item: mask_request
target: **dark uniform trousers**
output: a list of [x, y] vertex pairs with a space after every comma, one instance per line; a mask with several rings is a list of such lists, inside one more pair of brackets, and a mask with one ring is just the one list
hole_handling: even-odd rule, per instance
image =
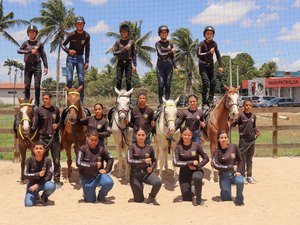
[[[214, 67], [210, 65], [200, 64], [199, 65], [199, 69], [202, 80], [202, 91], [201, 89], [202, 95], [202, 103], [205, 104], [209, 103], [209, 104], [213, 103], [213, 99], [215, 91], [216, 83], [216, 79], [214, 75]], [[209, 87], [209, 96], [207, 100], [207, 95], [208, 89]]]
[[[193, 171], [186, 167], [182, 167], [181, 169], [180, 167], [179, 178], [179, 182], [182, 195], [182, 200], [185, 201], [191, 201], [193, 196], [196, 195], [197, 197], [197, 199], [201, 199], [202, 187], [202, 180], [204, 173], [202, 169], [198, 169]], [[193, 195], [191, 188], [191, 181], [195, 182], [194, 183], [195, 188], [195, 192]]]
[[154, 173], [149, 174], [147, 171], [141, 170], [132, 170], [130, 174], [130, 184], [133, 194], [135, 203], [136, 202], [142, 202], [144, 201], [143, 188], [143, 183], [144, 183], [148, 184], [153, 186], [149, 195], [153, 198], [155, 198], [160, 189], [162, 184], [161, 181], [158, 176]]
[[157, 72], [158, 86], [158, 91], [159, 103], [161, 104], [163, 103], [162, 98], [164, 90], [165, 88], [165, 97], [167, 100], [170, 99], [171, 85], [172, 78], [173, 72], [173, 64], [171, 59], [169, 58], [168, 58], [164, 60], [159, 59], [157, 62], [157, 69], [156, 74]]
[[254, 155], [255, 147], [254, 138], [246, 138], [240, 137], [239, 143], [239, 147], [241, 150], [242, 156], [243, 158], [242, 165], [243, 171], [242, 169], [242, 174], [245, 178], [245, 172], [247, 172], [246, 175], [248, 177], [252, 177], [252, 160]]
[[132, 64], [130, 60], [126, 61], [118, 61], [117, 67], [116, 82], [116, 86], [118, 90], [121, 90], [122, 88], [122, 81], [123, 75], [125, 72], [126, 86], [126, 90], [129, 91], [132, 87]]
[[40, 100], [40, 90], [42, 71], [41, 62], [29, 62], [25, 64], [25, 73], [24, 77], [25, 91], [25, 98], [28, 99], [30, 98], [30, 88], [33, 74], [34, 76], [35, 95], [35, 105], [39, 106]]

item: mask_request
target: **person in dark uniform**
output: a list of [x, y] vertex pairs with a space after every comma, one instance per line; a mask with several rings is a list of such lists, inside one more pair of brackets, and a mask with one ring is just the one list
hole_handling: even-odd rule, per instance
[[132, 86], [132, 73], [135, 73], [137, 64], [136, 57], [136, 52], [135, 45], [134, 41], [129, 38], [130, 31], [130, 27], [126, 24], [122, 24], [120, 27], [119, 32], [120, 30], [121, 39], [117, 40], [115, 43], [113, 51], [114, 56], [116, 56], [118, 61], [117, 64], [116, 84], [116, 88], [119, 90], [123, 89], [122, 88], [122, 78], [124, 73], [125, 73], [126, 85], [126, 89], [127, 91], [131, 90]]
[[108, 123], [106, 119], [103, 115], [103, 105], [100, 103], [96, 103], [94, 106], [94, 111], [95, 115], [93, 116], [91, 116], [81, 119], [80, 122], [83, 126], [84, 125], [88, 126], [88, 132], [93, 129], [97, 130], [98, 132], [99, 141], [98, 143], [98, 147], [101, 146], [104, 148], [104, 139], [110, 136], [110, 129], [108, 125]]
[[[246, 100], [245, 100], [243, 104], [244, 110], [239, 116], [232, 124], [234, 128], [237, 124], [239, 127], [239, 136], [240, 134], [239, 143], [239, 147], [241, 151], [243, 158], [243, 167], [242, 174], [245, 178], [245, 175], [247, 176], [246, 181], [247, 182], [251, 184], [255, 184], [256, 180], [252, 177], [252, 160], [254, 155], [255, 149], [255, 143], [256, 137], [260, 135], [261, 134], [259, 130], [257, 129], [256, 124], [256, 115], [251, 112], [252, 108], [252, 102], [250, 99]], [[245, 174], [245, 170], [247, 167], [247, 173]]]
[[[203, 35], [205, 38], [199, 45], [197, 49], [197, 56], [199, 59], [199, 72], [201, 76], [202, 80], [202, 104], [203, 108], [208, 108], [208, 106], [212, 105], [214, 97], [216, 84], [216, 78], [214, 74], [214, 62], [213, 57], [215, 53], [219, 64], [219, 74], [221, 75], [223, 72], [221, 57], [218, 47], [217, 43], [213, 40], [215, 33], [215, 29], [211, 26], [206, 26], [203, 32]], [[207, 97], [208, 87], [209, 89], [209, 95], [207, 99]]]
[[174, 53], [175, 55], [176, 50], [174, 47], [172, 42], [168, 40], [167, 39], [169, 32], [168, 26], [162, 25], [158, 28], [158, 34], [160, 37], [160, 41], [156, 42], [155, 47], [157, 51], [158, 58], [156, 71], [157, 75], [158, 83], [158, 94], [159, 102], [160, 106], [161, 106], [163, 102], [162, 97], [164, 94], [164, 88], [165, 90], [165, 97], [167, 100], [170, 99], [171, 85], [172, 78], [173, 72], [173, 68], [175, 69], [175, 73], [178, 74], [178, 71], [175, 62]]
[[[174, 157], [173, 162], [175, 166], [180, 167], [179, 176], [179, 182], [182, 195], [182, 201], [192, 201], [194, 206], [200, 205], [204, 206], [204, 202], [202, 199], [202, 179], [204, 174], [203, 167], [210, 161], [207, 155], [204, 151], [201, 145], [195, 142], [192, 142], [192, 131], [188, 127], [184, 127], [181, 131], [181, 138], [178, 144], [175, 148], [174, 153]], [[193, 180], [195, 187], [195, 193], [192, 192], [191, 187], [191, 183]], [[203, 159], [200, 162], [200, 156]]]
[[45, 52], [43, 43], [39, 42], [36, 38], [38, 34], [38, 30], [36, 26], [30, 25], [27, 29], [27, 34], [30, 39], [23, 43], [18, 51], [19, 54], [24, 54], [25, 70], [24, 76], [25, 92], [25, 99], [29, 100], [30, 96], [30, 88], [31, 84], [32, 76], [34, 76], [35, 96], [35, 105], [39, 107], [40, 101], [40, 89], [42, 72], [41, 61], [42, 59], [44, 66], [44, 75], [47, 75], [48, 69], [47, 57]]
[[[114, 183], [112, 179], [109, 174], [112, 168], [114, 160], [113, 156], [106, 150], [102, 146], [98, 147], [99, 136], [97, 130], [90, 130], [88, 134], [87, 144], [83, 145], [78, 152], [76, 162], [80, 174], [84, 197], [84, 201], [92, 203], [96, 202], [96, 196], [95, 191], [97, 186], [100, 186], [101, 188], [98, 194], [97, 199], [98, 201], [103, 203], [106, 202], [106, 197], [108, 193], [112, 188]], [[106, 162], [106, 166], [104, 168], [104, 161]]]
[[132, 143], [136, 143], [136, 134], [139, 127], [143, 127], [148, 135], [147, 134], [146, 140], [146, 144], [150, 145], [150, 136], [152, 128], [155, 126], [155, 122], [153, 118], [154, 114], [152, 109], [146, 105], [147, 98], [146, 93], [143, 92], [138, 95], [138, 104], [137, 106], [133, 108], [131, 118], [129, 125], [134, 128], [133, 137]]
[[160, 205], [155, 199], [160, 189], [162, 184], [160, 178], [152, 171], [156, 168], [157, 162], [153, 148], [145, 143], [146, 137], [147, 135], [145, 129], [139, 128], [136, 133], [136, 142], [129, 147], [127, 157], [128, 162], [131, 166], [130, 173], [130, 184], [133, 194], [135, 202], [144, 202], [143, 183], [147, 184], [152, 185], [152, 188], [148, 198], [147, 197], [146, 203], [149, 204], [151, 203], [155, 205]]
[[60, 168], [61, 170], [60, 161], [60, 146], [59, 137], [60, 117], [60, 113], [59, 109], [51, 104], [52, 94], [49, 92], [45, 92], [42, 96], [43, 105], [35, 110], [34, 116], [34, 120], [33, 125], [31, 129], [33, 133], [37, 129], [38, 129], [40, 140], [44, 143], [46, 147], [46, 151], [45, 155], [48, 156], [49, 154], [49, 149], [50, 149], [54, 165], [54, 182], [57, 188], [61, 188], [60, 177]]
[[[62, 45], [62, 49], [68, 54], [66, 62], [67, 72], [67, 84], [68, 88], [71, 88], [73, 84], [73, 79], [74, 67], [76, 66], [77, 73], [79, 85], [83, 87], [80, 93], [81, 102], [83, 103], [84, 95], [84, 70], [87, 70], [89, 66], [90, 42], [90, 36], [85, 30], [84, 32], [85, 21], [82, 16], [75, 17], [75, 23], [76, 31], [69, 33], [66, 39]], [[66, 46], [69, 44], [69, 47]], [[85, 57], [83, 56], [85, 53]]]
[[48, 205], [48, 198], [55, 190], [55, 186], [53, 182], [51, 182], [52, 174], [52, 164], [51, 159], [44, 155], [46, 150], [43, 142], [38, 141], [34, 143], [33, 150], [33, 155], [27, 159], [25, 163], [24, 174], [24, 178], [29, 180], [27, 185], [25, 199], [25, 207], [30, 207], [36, 205], [38, 197], [38, 192], [43, 191], [41, 198], [43, 205]]
[[232, 201], [231, 189], [231, 185], [234, 184], [237, 186], [235, 202], [236, 206], [240, 206], [244, 205], [244, 195], [243, 197], [244, 179], [241, 174], [243, 165], [243, 161], [241, 153], [237, 145], [228, 143], [228, 137], [226, 131], [220, 131], [218, 135], [218, 145], [215, 154], [213, 158], [213, 164], [215, 168], [219, 171], [219, 176], [220, 178], [219, 183], [221, 190], [220, 196], [223, 201]]
[[191, 94], [188, 98], [188, 104], [189, 108], [183, 111], [180, 115], [177, 121], [176, 128], [176, 130], [181, 127], [181, 126], [185, 121], [185, 126], [189, 128], [189, 130], [191, 130], [193, 134], [192, 138], [192, 142], [196, 142], [200, 145], [202, 141], [201, 138], [201, 128], [205, 128], [205, 124], [202, 111], [198, 108], [197, 104], [198, 98], [195, 94]]

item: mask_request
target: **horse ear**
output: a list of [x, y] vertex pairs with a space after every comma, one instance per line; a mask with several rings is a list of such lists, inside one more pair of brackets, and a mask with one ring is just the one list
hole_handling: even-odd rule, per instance
[[228, 92], [229, 88], [226, 84], [223, 84], [223, 85]]
[[17, 96], [19, 103], [23, 102], [22, 101], [21, 97], [18, 95]]
[[240, 86], [237, 86], [236, 91], [238, 92], [240, 88]]
[[162, 96], [163, 103], [164, 103], [165, 105], [167, 100], [163, 97]]
[[177, 97], [174, 103], [175, 103], [176, 106], [179, 100], [179, 97]]
[[29, 103], [32, 103], [33, 99], [33, 96], [30, 96]]
[[70, 92], [70, 90], [67, 86], [66, 84], [64, 87], [67, 91], [68, 92]]
[[134, 89], [133, 87], [132, 89], [125, 93], [127, 94], [124, 95], [129, 95], [127, 96], [131, 95]]
[[79, 92], [81, 92], [83, 87], [81, 84], [77, 90]]
[[118, 96], [120, 95], [120, 92], [115, 86], [114, 89]]

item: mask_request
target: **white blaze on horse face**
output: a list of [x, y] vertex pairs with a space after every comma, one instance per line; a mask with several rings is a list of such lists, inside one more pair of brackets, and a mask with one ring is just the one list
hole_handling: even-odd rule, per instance
[[123, 95], [125, 96], [118, 97], [117, 102], [117, 108], [116, 108], [119, 115], [119, 119], [122, 120], [126, 119], [127, 116], [129, 116], [129, 108], [130, 100], [129, 96]]
[[21, 111], [22, 115], [23, 125], [23, 129], [26, 131], [30, 129], [29, 120], [29, 118], [27, 114], [28, 106], [23, 106], [25, 107], [22, 107], [20, 111]]
[[232, 119], [237, 119], [239, 114], [238, 105], [238, 97], [239, 97], [238, 93], [235, 93], [231, 95], [230, 98], [230, 102], [229, 117]]
[[168, 128], [170, 134], [174, 134], [175, 130], [176, 121], [177, 117], [177, 110], [176, 105], [173, 100], [168, 100], [167, 102], [166, 100], [165, 113], [165, 120], [167, 124]]

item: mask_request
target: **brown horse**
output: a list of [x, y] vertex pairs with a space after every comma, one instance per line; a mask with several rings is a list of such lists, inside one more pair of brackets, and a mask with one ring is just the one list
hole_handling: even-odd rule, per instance
[[86, 117], [85, 113], [81, 105], [80, 98], [80, 92], [82, 89], [82, 85], [77, 89], [73, 87], [70, 90], [66, 85], [65, 88], [68, 92], [67, 99], [67, 115], [65, 121], [62, 121], [63, 126], [61, 132], [61, 147], [66, 150], [68, 170], [67, 179], [69, 181], [72, 171], [71, 145], [74, 144], [74, 149], [76, 154], [81, 146], [84, 145], [86, 140], [84, 127], [78, 123], [78, 120]]
[[[230, 87], [224, 85], [227, 91], [226, 92], [222, 98], [218, 103], [214, 109], [209, 113], [207, 124], [207, 137], [210, 143], [210, 149], [211, 157], [213, 158], [217, 145], [217, 136], [220, 131], [223, 130], [228, 132], [229, 128], [228, 119], [235, 119], [237, 118], [239, 113], [238, 108], [238, 99], [239, 95], [238, 92], [240, 88], [240, 86], [236, 87], [238, 88]], [[210, 181], [213, 182], [214, 180], [214, 172], [213, 167], [211, 168]]]
[[33, 132], [29, 132], [33, 122], [34, 112], [33, 108], [31, 104], [34, 97], [30, 97], [29, 101], [25, 99], [21, 99], [18, 95], [19, 104], [20, 102], [19, 117], [19, 122], [16, 127], [17, 131], [18, 146], [21, 157], [21, 181], [23, 184], [24, 180], [24, 175], [23, 175], [25, 163], [26, 155], [26, 150], [28, 149], [32, 150], [33, 148], [33, 143], [39, 139], [39, 135], [37, 131]]

